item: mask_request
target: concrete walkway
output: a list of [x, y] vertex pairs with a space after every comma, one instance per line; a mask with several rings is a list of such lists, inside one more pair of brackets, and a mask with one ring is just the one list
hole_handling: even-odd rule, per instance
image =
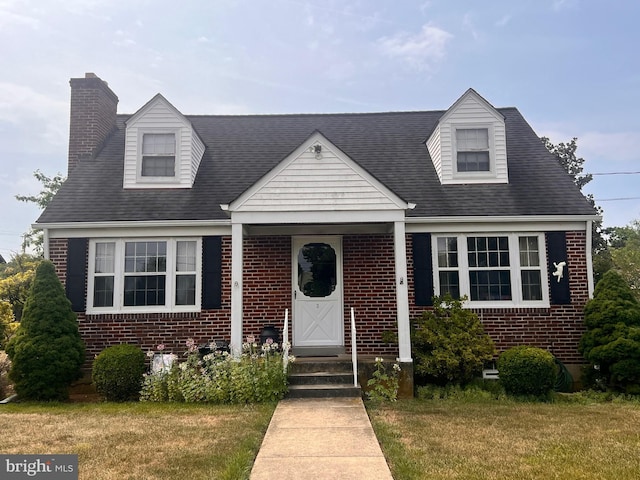
[[316, 480], [349, 480], [392, 480], [391, 474], [360, 398], [332, 398], [328, 399], [284, 399], [277, 406], [258, 454], [250, 476], [250, 480], [298, 480], [306, 478]]

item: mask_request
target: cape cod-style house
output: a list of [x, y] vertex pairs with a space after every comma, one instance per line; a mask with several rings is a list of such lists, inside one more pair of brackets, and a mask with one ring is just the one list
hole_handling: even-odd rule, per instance
[[[54, 262], [77, 316], [89, 359], [109, 345], [126, 342], [150, 349], [160, 342], [179, 353], [188, 337], [200, 343], [222, 338], [237, 348], [246, 335], [259, 335], [266, 324], [282, 329], [285, 309], [289, 309], [293, 353], [312, 355], [351, 353], [350, 309], [356, 313], [358, 355], [397, 357], [411, 371], [410, 321], [431, 305], [433, 295], [468, 296], [467, 306], [477, 312], [499, 350], [524, 343], [548, 349], [574, 371], [582, 361], [577, 348], [583, 329], [582, 308], [592, 292], [591, 229], [596, 213], [516, 108], [496, 108], [470, 88], [448, 110], [353, 114], [225, 115], [185, 115], [158, 93], [133, 114], [117, 114], [118, 98], [106, 83], [93, 74], [72, 79], [68, 179], [35, 224], [45, 233], [45, 255]], [[397, 335], [397, 343], [383, 341], [385, 331]]]

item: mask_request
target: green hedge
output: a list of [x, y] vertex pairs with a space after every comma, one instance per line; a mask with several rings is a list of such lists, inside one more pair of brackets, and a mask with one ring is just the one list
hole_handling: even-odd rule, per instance
[[540, 396], [549, 394], [554, 388], [557, 377], [557, 367], [552, 354], [540, 348], [529, 346], [517, 346], [507, 350], [499, 356], [498, 361], [499, 378], [507, 393], [517, 395], [533, 395]]
[[145, 355], [139, 347], [132, 345], [122, 344], [106, 348], [94, 360], [92, 371], [92, 379], [97, 391], [110, 401], [134, 401], [138, 399], [145, 369]]

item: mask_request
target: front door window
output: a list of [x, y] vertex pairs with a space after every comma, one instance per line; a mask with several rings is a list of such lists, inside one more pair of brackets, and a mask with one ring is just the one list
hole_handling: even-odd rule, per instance
[[298, 288], [306, 297], [315, 298], [321, 298], [330, 296], [336, 288], [337, 278], [336, 252], [331, 246], [325, 243], [308, 243], [301, 247], [298, 253]]

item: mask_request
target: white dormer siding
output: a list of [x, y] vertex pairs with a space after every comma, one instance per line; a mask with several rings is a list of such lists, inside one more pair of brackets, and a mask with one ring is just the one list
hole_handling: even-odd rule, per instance
[[[204, 144], [192, 127], [191, 122], [169, 103], [162, 95], [158, 94], [129, 119], [126, 124], [126, 131], [123, 187], [128, 188], [192, 188], [205, 148]], [[166, 139], [173, 137], [175, 161], [173, 169], [143, 169], [143, 161], [147, 161], [152, 157], [143, 152], [143, 146], [145, 135], [162, 135]], [[172, 154], [154, 153], [155, 155], [168, 159]]]
[[[508, 183], [508, 170], [506, 148], [506, 134], [504, 117], [474, 90], [470, 89], [446, 111], [426, 143], [435, 169], [442, 184], [499, 183]], [[470, 137], [470, 133], [478, 133], [477, 138], [488, 138], [488, 144], [484, 147], [473, 142], [457, 140]], [[487, 152], [489, 159], [488, 165], [484, 162], [477, 159], [486, 159]]]
[[273, 170], [237, 199], [230, 207], [230, 211], [243, 212], [295, 212], [380, 211], [400, 211], [408, 208], [406, 203], [390, 191], [317, 131]]

